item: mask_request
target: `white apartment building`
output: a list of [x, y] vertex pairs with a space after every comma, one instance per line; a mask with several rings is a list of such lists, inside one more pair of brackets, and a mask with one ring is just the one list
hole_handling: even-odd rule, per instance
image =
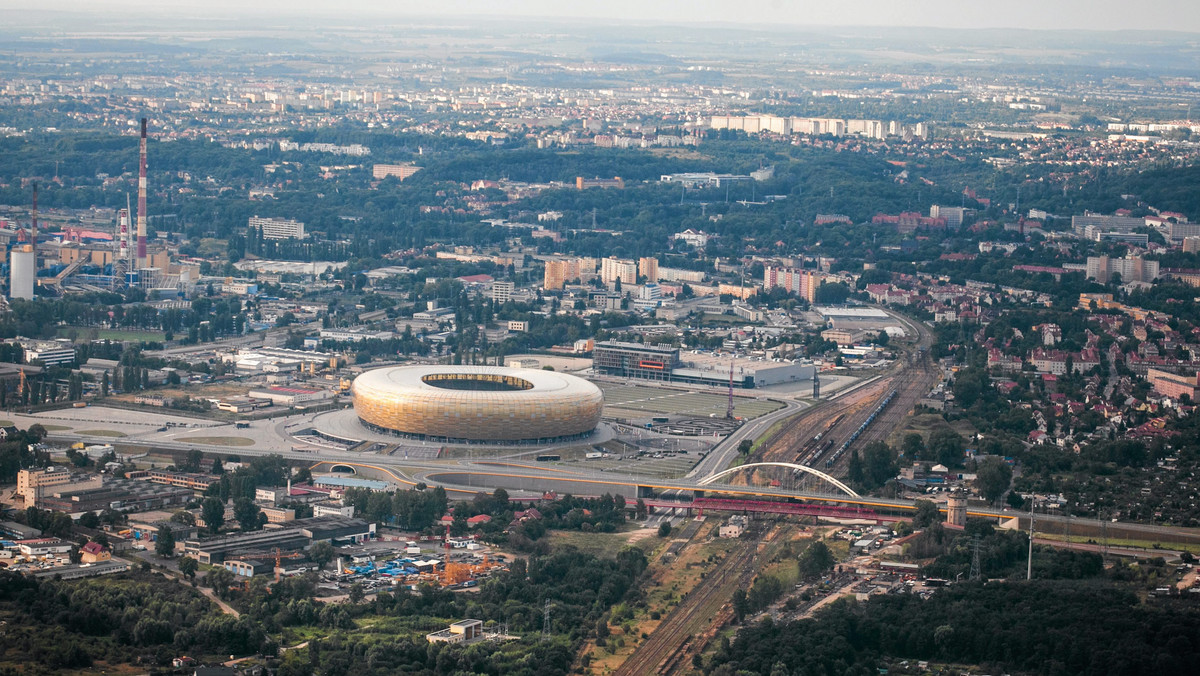
[[602, 259], [601, 274], [601, 279], [604, 284], [612, 284], [618, 279], [625, 285], [631, 285], [636, 284], [637, 278], [637, 265], [635, 261], [630, 260], [618, 259], [614, 257]]
[[254, 216], [249, 219], [248, 228], [261, 230], [264, 239], [305, 239], [304, 223], [289, 219], [266, 218]]

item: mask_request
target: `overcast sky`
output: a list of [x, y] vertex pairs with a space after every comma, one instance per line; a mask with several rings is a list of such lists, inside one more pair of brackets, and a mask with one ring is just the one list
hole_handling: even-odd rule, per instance
[[774, 25], [917, 26], [956, 28], [1006, 28], [1116, 30], [1126, 29], [1200, 32], [1200, 0], [887, 0], [759, 0], [751, 3], [734, 0], [209, 0], [37, 0], [0, 0], [0, 9], [80, 10], [175, 9], [185, 14], [225, 15], [250, 9], [291, 13], [330, 13], [368, 11], [397, 16], [522, 16], [573, 19], [589, 18], [673, 23], [706, 22]]

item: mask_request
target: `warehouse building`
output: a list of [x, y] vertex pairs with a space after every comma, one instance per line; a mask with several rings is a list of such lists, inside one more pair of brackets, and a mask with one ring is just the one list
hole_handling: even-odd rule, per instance
[[194, 492], [189, 489], [124, 478], [108, 478], [100, 488], [69, 491], [56, 491], [47, 495], [43, 493], [37, 500], [39, 508], [68, 513], [100, 512], [110, 508], [122, 512], [139, 512], [184, 506], [194, 498]]
[[227, 559], [244, 559], [278, 549], [282, 552], [294, 552], [302, 550], [319, 541], [360, 542], [375, 535], [376, 525], [362, 520], [339, 517], [315, 517], [287, 522], [285, 526], [270, 524], [264, 530], [233, 534], [216, 538], [201, 540], [190, 540], [185, 543], [185, 552], [203, 564], [220, 565]]
[[593, 352], [593, 370], [603, 374], [646, 379], [673, 383], [728, 387], [731, 381], [734, 387], [745, 389], [812, 380], [816, 367], [783, 361], [754, 360], [741, 357], [732, 359], [726, 356], [695, 357], [689, 362], [681, 361], [679, 349], [665, 345], [650, 345], [609, 341], [595, 344]]
[[679, 365], [679, 349], [668, 345], [650, 345], [613, 341], [595, 343], [593, 351], [593, 369], [600, 373], [625, 377], [633, 377], [654, 380], [670, 380], [670, 372]]

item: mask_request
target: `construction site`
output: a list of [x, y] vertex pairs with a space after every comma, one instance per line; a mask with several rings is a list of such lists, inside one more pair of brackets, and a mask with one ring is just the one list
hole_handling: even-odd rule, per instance
[[400, 551], [393, 547], [369, 550], [339, 558], [337, 570], [325, 578], [340, 588], [348, 583], [361, 582], [370, 589], [392, 586], [414, 590], [423, 584], [456, 589], [469, 589], [477, 586], [480, 581], [508, 568], [488, 547], [471, 538], [452, 538], [447, 527], [440, 554], [427, 543], [424, 548], [418, 541], [408, 540], [403, 542], [404, 546]]

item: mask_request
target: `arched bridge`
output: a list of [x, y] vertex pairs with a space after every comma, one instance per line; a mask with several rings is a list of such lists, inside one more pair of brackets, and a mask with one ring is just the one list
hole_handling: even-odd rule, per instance
[[832, 485], [851, 497], [860, 497], [857, 493], [837, 479], [823, 472], [807, 466], [793, 463], [775, 462], [759, 462], [740, 465], [706, 477], [698, 481], [699, 485], [710, 485], [723, 478], [738, 472], [760, 467], [783, 467], [804, 472], [814, 476]]

